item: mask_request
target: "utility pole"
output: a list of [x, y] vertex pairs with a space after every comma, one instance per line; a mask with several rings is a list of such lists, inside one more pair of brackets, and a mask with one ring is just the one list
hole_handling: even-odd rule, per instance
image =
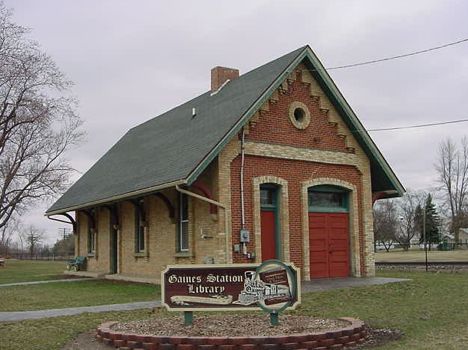
[[63, 227], [64, 228], [59, 228], [59, 235], [61, 234], [64, 241], [67, 235], [67, 228]]

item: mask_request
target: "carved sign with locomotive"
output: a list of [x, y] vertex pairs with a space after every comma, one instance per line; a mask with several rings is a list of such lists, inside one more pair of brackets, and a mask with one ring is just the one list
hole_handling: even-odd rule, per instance
[[276, 263], [265, 264], [195, 265], [176, 265], [168, 266], [166, 270], [162, 272], [162, 301], [167, 309], [175, 311], [215, 310], [249, 310], [261, 308], [275, 309], [294, 308], [300, 303], [299, 270], [291, 264]]

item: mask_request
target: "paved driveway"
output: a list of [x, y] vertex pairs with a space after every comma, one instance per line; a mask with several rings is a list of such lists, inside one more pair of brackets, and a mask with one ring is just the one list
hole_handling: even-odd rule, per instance
[[96, 313], [112, 311], [125, 311], [141, 309], [148, 309], [160, 306], [160, 301], [152, 301], [148, 302], [138, 302], [121, 304], [117, 304], [93, 306], [71, 308], [55, 309], [31, 311], [5, 312], [0, 312], [0, 322], [13, 321], [19, 321], [33, 319], [38, 319], [52, 317], [67, 316], [76, 315], [84, 313]]

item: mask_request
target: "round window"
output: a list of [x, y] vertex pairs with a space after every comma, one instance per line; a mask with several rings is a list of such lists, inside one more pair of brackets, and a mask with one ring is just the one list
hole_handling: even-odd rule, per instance
[[304, 129], [309, 125], [310, 121], [310, 113], [307, 107], [304, 103], [296, 101], [292, 103], [291, 104], [289, 110], [289, 117], [292, 123], [296, 128], [300, 129]]
[[299, 107], [294, 110], [294, 116], [295, 120], [299, 123], [301, 123], [303, 122], [305, 117], [305, 113], [303, 109]]

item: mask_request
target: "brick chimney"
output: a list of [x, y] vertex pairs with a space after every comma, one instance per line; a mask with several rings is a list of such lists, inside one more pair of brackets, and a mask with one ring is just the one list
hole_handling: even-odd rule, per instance
[[228, 80], [233, 80], [239, 77], [239, 70], [237, 69], [230, 68], [218, 66], [214, 67], [211, 71], [211, 91], [214, 92], [219, 89], [222, 85], [224, 83]]

